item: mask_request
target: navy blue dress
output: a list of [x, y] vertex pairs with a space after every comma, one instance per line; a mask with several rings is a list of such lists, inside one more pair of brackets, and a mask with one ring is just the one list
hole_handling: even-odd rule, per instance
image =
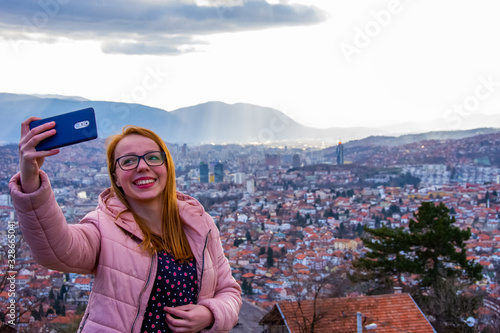
[[175, 259], [170, 253], [160, 252], [158, 255], [158, 265], [157, 274], [144, 316], [141, 332], [146, 333], [156, 333], [171, 332], [166, 323], [166, 313], [163, 309], [164, 306], [172, 307], [189, 304], [196, 304], [198, 293], [198, 284], [197, 277], [196, 262], [194, 258], [186, 262], [181, 262]]

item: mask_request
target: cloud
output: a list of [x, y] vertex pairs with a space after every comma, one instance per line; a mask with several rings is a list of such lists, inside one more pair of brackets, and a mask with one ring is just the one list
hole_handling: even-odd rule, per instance
[[236, 2], [229, 0], [205, 0], [205, 5], [179, 0], [159, 1], [99, 0], [78, 1], [74, 0], [30, 0], [24, 1], [0, 0], [0, 37], [12, 40], [34, 39], [44, 41], [49, 41], [62, 37], [79, 40], [85, 39], [102, 41], [102, 50], [107, 53], [140, 54], [163, 54], [172, 55], [195, 51], [201, 43], [199, 36], [220, 33], [267, 29], [276, 27], [308, 25], [322, 22], [326, 17], [325, 13], [316, 7], [282, 2], [278, 4], [271, 4], [263, 0], [241, 0]]

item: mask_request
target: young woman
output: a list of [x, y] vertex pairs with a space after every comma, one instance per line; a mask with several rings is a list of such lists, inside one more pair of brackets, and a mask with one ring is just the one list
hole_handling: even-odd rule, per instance
[[68, 225], [55, 199], [46, 173], [40, 169], [46, 157], [57, 154], [60, 150], [36, 151], [35, 147], [39, 142], [55, 133], [53, 121], [29, 130], [29, 122], [40, 118], [32, 117], [21, 124], [20, 157], [20, 172], [11, 179], [9, 186], [22, 232], [32, 251], [34, 258], [41, 264], [53, 270], [96, 275], [86, 311], [80, 325], [80, 332], [227, 332], [237, 323], [241, 302], [241, 288], [232, 276], [228, 262], [224, 255], [217, 229], [211, 218], [196, 200], [186, 195], [176, 192], [174, 165], [166, 145], [154, 132], [144, 128], [131, 126], [124, 128], [123, 132], [107, 139], [107, 163], [112, 186], [101, 193], [97, 209], [89, 213], [77, 225]]

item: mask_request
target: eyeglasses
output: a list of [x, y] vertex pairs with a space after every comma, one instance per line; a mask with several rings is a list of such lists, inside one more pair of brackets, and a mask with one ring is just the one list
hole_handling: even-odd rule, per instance
[[130, 170], [137, 168], [141, 159], [143, 159], [147, 165], [151, 167], [154, 166], [158, 166], [162, 165], [165, 161], [166, 156], [165, 152], [161, 151], [156, 151], [152, 152], [149, 152], [141, 156], [137, 155], [128, 155], [122, 156], [116, 159], [115, 163], [119, 165], [121, 169], [125, 171]]

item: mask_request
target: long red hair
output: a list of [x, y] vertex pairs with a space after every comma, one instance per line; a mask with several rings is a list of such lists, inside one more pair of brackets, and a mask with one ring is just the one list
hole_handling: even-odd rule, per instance
[[[150, 130], [142, 127], [134, 126], [124, 126], [122, 133], [108, 137], [106, 141], [107, 149], [107, 161], [108, 171], [111, 182], [111, 188], [112, 192], [125, 206], [133, 215], [144, 236], [141, 247], [152, 254], [161, 251], [169, 252], [177, 259], [183, 261], [191, 259], [193, 255], [186, 236], [182, 228], [182, 223], [179, 214], [177, 202], [175, 169], [173, 161], [169, 151], [165, 143], [157, 134]], [[133, 134], [137, 134], [150, 139], [155, 142], [166, 155], [166, 159], [164, 164], [167, 169], [167, 179], [165, 188], [163, 192], [164, 205], [162, 210], [161, 235], [155, 234], [147, 225], [132, 209], [126, 199], [122, 189], [118, 187], [114, 176], [116, 168], [116, 159], [115, 152], [117, 144], [125, 137]]]

